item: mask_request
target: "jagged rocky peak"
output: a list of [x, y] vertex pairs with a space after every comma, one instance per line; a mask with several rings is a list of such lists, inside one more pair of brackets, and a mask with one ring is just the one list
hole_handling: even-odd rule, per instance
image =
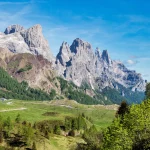
[[23, 37], [25, 42], [26, 42], [29, 47], [31, 52], [36, 55], [40, 55], [45, 56], [43, 57], [51, 61], [54, 61], [54, 58], [50, 51], [50, 48], [48, 42], [44, 37], [42, 31], [42, 29], [41, 25], [37, 24], [30, 28], [21, 32], [22, 37]]
[[[68, 80], [69, 80], [73, 81], [76, 85], [80, 86], [81, 85], [83, 81], [87, 81], [91, 86], [93, 89], [99, 87], [100, 91], [106, 87], [115, 88], [113, 85], [116, 83], [128, 88], [132, 89], [134, 91], [144, 91], [145, 89], [145, 83], [141, 76], [140, 76], [134, 71], [132, 71], [126, 68], [124, 64], [119, 61], [115, 61], [110, 58], [107, 50], [103, 50], [102, 54], [97, 47], [94, 54], [91, 44], [82, 40], [78, 38], [76, 38], [73, 42], [69, 49], [69, 47], [65, 41], [60, 48], [59, 54], [58, 54], [56, 59], [58, 63], [59, 62], [57, 66], [59, 74], [63, 76]], [[117, 90], [119, 90], [119, 87], [117, 87]], [[95, 79], [99, 79], [100, 80], [95, 80]]]
[[109, 64], [110, 64], [111, 61], [109, 55], [108, 56], [108, 51], [107, 50], [103, 50], [102, 55], [102, 59]]
[[44, 37], [42, 32], [42, 28], [41, 25], [38, 24], [28, 29], [24, 29], [22, 26], [18, 25], [12, 25], [6, 28], [6, 29], [4, 33], [6, 34], [2, 35], [1, 33], [0, 38], [0, 46], [6, 48], [8, 48], [11, 52], [16, 53], [31, 53], [35, 55], [41, 55], [45, 58], [52, 62], [56, 61], [55, 60], [53, 56], [50, 51], [50, 48], [48, 42]]
[[100, 60], [101, 56], [101, 53], [99, 48], [97, 47], [95, 51], [95, 56], [97, 56]]
[[21, 33], [21, 34], [23, 37], [25, 41], [29, 47], [40, 47], [42, 42], [43, 42], [42, 27], [40, 25], [36, 25], [22, 32]]
[[24, 30], [24, 27], [20, 25], [10, 25], [10, 26], [6, 28], [4, 32], [5, 34], [9, 34], [17, 32], [22, 32], [20, 31]]
[[67, 42], [63, 42], [60, 48], [59, 52], [56, 57], [56, 63], [59, 63], [59, 61], [61, 65], [65, 66], [66, 65], [66, 61], [67, 63], [70, 59], [71, 53], [69, 45]]
[[72, 50], [70, 51], [76, 54], [79, 50], [81, 54], [81, 51], [84, 51], [82, 50], [87, 51], [88, 51], [92, 49], [90, 44], [89, 43], [84, 41], [79, 38], [76, 38], [73, 42], [70, 48]]

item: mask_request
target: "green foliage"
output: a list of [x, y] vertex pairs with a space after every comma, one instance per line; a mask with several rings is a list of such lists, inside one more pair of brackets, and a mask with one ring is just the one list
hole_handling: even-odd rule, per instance
[[[139, 103], [141, 103], [142, 99], [143, 101], [145, 96], [144, 93], [145, 92], [140, 92], [138, 91], [132, 92], [132, 90], [128, 88], [123, 87], [122, 85], [118, 84], [119, 90], [108, 88], [110, 87], [106, 87], [104, 90], [103, 88], [102, 95], [104, 95], [115, 104], [121, 104], [121, 103], [124, 99], [126, 100], [128, 104]], [[122, 94], [122, 90], [125, 94], [123, 97]]]
[[61, 77], [57, 77], [58, 81], [59, 79], [61, 91], [62, 93], [67, 87], [68, 89], [68, 82], [62, 78]]
[[94, 98], [93, 98], [88, 95], [84, 93], [83, 89], [77, 88], [77, 86], [75, 86], [72, 82], [70, 83], [67, 81], [59, 77], [56, 78], [59, 80], [61, 89], [61, 93], [65, 95], [68, 99], [77, 101], [78, 103], [91, 105], [92, 104], [97, 104], [101, 103], [100, 100], [98, 100]]
[[4, 122], [4, 127], [8, 128], [7, 129], [7, 130], [11, 130], [12, 128], [12, 123], [10, 117], [8, 117]]
[[15, 120], [16, 123], [20, 123], [21, 119], [20, 114], [18, 114]]
[[28, 145], [29, 145], [34, 137], [34, 131], [32, 127], [28, 125], [24, 125], [23, 127], [22, 125], [22, 131], [21, 135], [23, 135], [24, 140], [27, 144]]
[[[78, 124], [77, 128], [78, 130], [85, 129], [87, 128], [86, 121], [85, 122], [85, 117], [84, 117], [80, 115], [79, 115], [77, 119], [77, 126]], [[83, 114], [82, 113], [82, 115], [83, 115]]]
[[50, 95], [51, 99], [55, 99], [54, 98], [56, 95], [56, 91], [53, 89], [51, 89]]
[[30, 65], [26, 65], [25, 67], [18, 70], [17, 72], [19, 73], [31, 70], [32, 68], [32, 66]]
[[123, 121], [121, 117], [121, 116], [116, 118], [113, 122], [111, 126], [106, 129], [103, 133], [104, 138], [103, 139], [103, 144], [102, 149], [106, 150], [110, 149], [121, 150], [127, 149], [125, 150], [135, 149], [139, 149], [143, 150], [144, 149], [148, 149], [150, 146], [150, 138], [149, 140], [150, 129], [149, 125], [150, 119], [150, 100], [145, 100], [140, 104], [136, 105], [132, 105], [129, 110], [129, 112], [124, 114]]
[[64, 122], [65, 129], [66, 131], [71, 130], [83, 130], [87, 128], [87, 123], [86, 125], [85, 117], [84, 119], [82, 115], [77, 116], [79, 117], [74, 118], [70, 117], [66, 117], [65, 120], [65, 124]]
[[65, 129], [66, 131], [70, 130], [72, 125], [71, 124], [71, 118], [70, 117], [66, 117], [65, 120], [65, 124], [64, 122]]
[[87, 90], [85, 89], [91, 89], [91, 87], [89, 83], [85, 81], [84, 80], [81, 84], [81, 89]]
[[146, 89], [145, 94], [147, 99], [150, 98], [150, 84], [149, 82], [146, 86]]
[[84, 130], [84, 132], [83, 137], [87, 144], [82, 144], [82, 143], [77, 146], [76, 150], [100, 150], [100, 144], [102, 140], [102, 135], [99, 133], [97, 131], [94, 125], [92, 126], [88, 129]]
[[116, 112], [116, 116], [120, 116], [122, 117], [126, 114], [124, 113], [129, 113], [129, 107], [127, 103], [125, 102], [127, 101], [122, 101], [122, 102], [119, 108], [118, 109], [117, 114]]
[[54, 133], [58, 135], [60, 135], [61, 131], [61, 130], [59, 125], [55, 125], [54, 129]]

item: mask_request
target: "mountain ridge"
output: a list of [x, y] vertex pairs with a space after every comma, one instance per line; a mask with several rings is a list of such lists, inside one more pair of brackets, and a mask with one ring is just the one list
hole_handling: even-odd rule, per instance
[[[45, 76], [45, 72], [48, 72], [49, 69], [51, 74], [47, 73], [53, 78], [55, 76], [60, 76], [66, 80], [73, 83], [79, 87], [84, 87], [90, 93], [94, 93], [91, 91], [96, 91], [101, 94], [103, 94], [103, 91], [110, 88], [116, 90], [123, 97], [129, 97], [129, 95], [126, 95], [124, 87], [132, 92], [137, 92], [144, 93], [145, 89], [146, 82], [142, 79], [141, 75], [132, 70], [127, 69], [123, 63], [111, 59], [107, 50], [100, 52], [98, 48], [94, 51], [90, 43], [77, 38], [72, 42], [71, 47], [67, 42], [63, 42], [55, 59], [50, 50], [49, 44], [42, 34], [42, 27], [39, 25], [35, 25], [26, 30], [23, 26], [17, 25], [12, 25], [7, 27], [4, 33], [0, 33], [0, 47], [2, 47], [3, 51], [7, 51], [5, 55], [1, 50], [0, 52], [4, 54], [0, 58], [1, 66], [5, 66], [6, 69], [8, 69], [8, 64], [14, 63], [20, 59], [20, 63], [25, 62], [24, 66], [16, 66], [16, 68], [8, 72], [20, 81], [27, 80], [32, 87], [44, 89], [46, 91], [50, 91], [51, 88], [58, 90], [55, 85], [51, 86], [46, 86], [42, 87], [37, 78], [34, 79], [33, 76], [42, 76], [39, 78], [44, 84], [51, 85], [51, 80], [48, 81], [47, 76]], [[26, 71], [18, 75], [17, 71], [21, 69], [27, 70], [31, 67], [27, 65], [33, 63], [34, 67], [26, 73]], [[11, 51], [11, 57], [7, 57], [8, 51]], [[31, 59], [27, 58], [25, 53], [28, 53]], [[35, 64], [33, 60], [39, 64], [39, 67]], [[37, 57], [36, 59], [31, 55], [36, 55]], [[26, 77], [30, 75], [30, 78]], [[21, 53], [20, 56], [17, 54]], [[43, 66], [42, 64], [46, 64]], [[94, 94], [92, 94], [93, 98]]]
[[[99, 78], [100, 83], [99, 83], [101, 87], [100, 90], [103, 89], [108, 86], [112, 88], [116, 88], [115, 82], [117, 82], [127, 88], [131, 88], [133, 92], [134, 91], [145, 91], [145, 81], [142, 79], [141, 75], [132, 70], [127, 69], [123, 63], [115, 61], [110, 58], [107, 50], [103, 50], [102, 54], [97, 48], [94, 54], [92, 47], [90, 44], [78, 38], [76, 39], [75, 39], [70, 47], [67, 43], [63, 42], [63, 43], [57, 56], [56, 57], [56, 64], [59, 73], [63, 76], [68, 80], [72, 80], [76, 85], [81, 86], [83, 80], [85, 80], [89, 81], [93, 89], [95, 85], [96, 87], [94, 79], [95, 80], [99, 81], [96, 79]], [[60, 69], [61, 71], [60, 73], [59, 71]]]

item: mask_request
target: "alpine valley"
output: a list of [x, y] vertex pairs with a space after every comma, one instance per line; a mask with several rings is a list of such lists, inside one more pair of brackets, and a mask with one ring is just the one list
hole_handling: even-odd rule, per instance
[[[145, 90], [146, 82], [141, 76], [140, 74], [133, 70], [129, 70], [122, 62], [113, 60], [111, 59], [107, 50], [100, 51], [99, 48], [93, 49], [90, 43], [86, 42], [79, 38], [76, 38], [72, 43], [70, 47], [67, 42], [63, 42], [56, 57], [56, 59], [52, 54], [49, 45], [47, 41], [44, 37], [42, 32], [42, 28], [40, 25], [36, 25], [28, 29], [26, 29], [19, 25], [12, 25], [7, 27], [4, 33], [0, 33], [0, 63], [1, 71], [7, 78], [6, 82], [0, 84], [0, 97], [8, 98], [12, 98], [31, 99], [33, 93], [36, 95], [40, 90], [43, 93], [41, 97], [35, 95], [35, 100], [41, 100], [64, 99], [71, 99], [83, 104], [120, 104], [122, 100], [126, 100], [129, 104], [134, 103], [140, 103], [144, 98], [144, 94]], [[28, 88], [31, 91], [28, 97], [24, 97], [22, 93], [14, 90], [16, 86], [24, 87], [24, 91], [28, 91]], [[8, 79], [11, 83], [13, 79], [14, 86], [12, 88], [8, 88]], [[7, 92], [12, 93], [11, 96]]]

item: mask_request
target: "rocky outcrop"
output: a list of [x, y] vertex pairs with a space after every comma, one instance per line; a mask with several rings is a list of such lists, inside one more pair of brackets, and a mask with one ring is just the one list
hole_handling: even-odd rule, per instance
[[48, 59], [49, 60], [54, 60], [54, 59], [50, 51], [50, 49], [48, 43], [48, 42], [44, 37], [42, 33], [42, 27], [40, 25], [36, 25], [26, 30], [21, 31], [20, 33], [24, 39], [25, 43], [27, 44], [29, 48], [31, 53], [37, 55], [42, 55], [43, 57]]
[[[62, 73], [61, 75], [62, 75], [68, 80], [72, 80], [76, 85], [80, 86], [83, 81], [84, 83], [84, 80], [89, 81], [92, 87], [93, 81], [91, 80], [93, 80], [92, 76], [95, 74], [91, 73], [94, 71], [92, 66], [94, 61], [94, 55], [92, 51], [91, 46], [88, 42], [84, 42], [78, 38], [74, 40], [72, 46], [71, 44], [70, 49], [68, 46], [67, 48], [67, 54], [65, 48], [61, 47], [60, 51], [57, 56], [56, 58], [56, 64], [61, 71]], [[61, 59], [64, 58], [64, 55], [60, 55], [65, 53], [66, 54], [65, 57], [66, 58], [68, 59]], [[60, 63], [58, 64], [57, 62], [64, 62], [65, 65], [63, 65]], [[66, 56], [68, 54], [69, 57]]]
[[64, 75], [64, 69], [65, 71], [67, 64], [68, 66], [67, 61], [68, 63], [70, 59], [72, 54], [71, 55], [70, 48], [67, 42], [63, 42], [61, 46], [58, 55], [57, 53], [56, 62], [57, 66], [56, 64], [56, 70], [57, 70], [59, 75]]
[[50, 62], [54, 62], [54, 58], [50, 51], [49, 45], [47, 41], [44, 37], [42, 32], [42, 28], [40, 25], [36, 25], [26, 30], [22, 26], [18, 25], [12, 25], [8, 27], [7, 27], [3, 35], [3, 33], [0, 34], [0, 47], [7, 48], [12, 52], [15, 53], [30, 53], [36, 55], [41, 55], [45, 58], [49, 60]]
[[114, 88], [118, 90], [118, 84], [123, 85], [124, 87], [132, 89], [132, 91], [144, 91], [145, 89], [145, 82], [142, 78], [141, 75], [135, 72], [126, 68], [123, 63], [116, 61], [110, 59], [112, 58], [110, 58], [107, 50], [105, 50], [101, 53], [98, 48], [96, 50], [94, 54], [92, 47], [89, 43], [78, 38], [73, 41], [73, 42], [71, 46], [69, 48], [69, 44], [63, 43], [57, 56], [56, 57], [56, 69], [58, 70], [59, 74], [65, 78], [70, 81], [72, 81], [78, 86], [80, 86], [85, 82], [89, 83], [93, 89], [97, 89], [101, 90], [105, 88], [105, 87], [109, 87]]
[[5, 34], [9, 34], [17, 32], [22, 32], [20, 31], [24, 30], [24, 27], [23, 27], [19, 25], [12, 25], [8, 27], [7, 27], [4, 32]]

